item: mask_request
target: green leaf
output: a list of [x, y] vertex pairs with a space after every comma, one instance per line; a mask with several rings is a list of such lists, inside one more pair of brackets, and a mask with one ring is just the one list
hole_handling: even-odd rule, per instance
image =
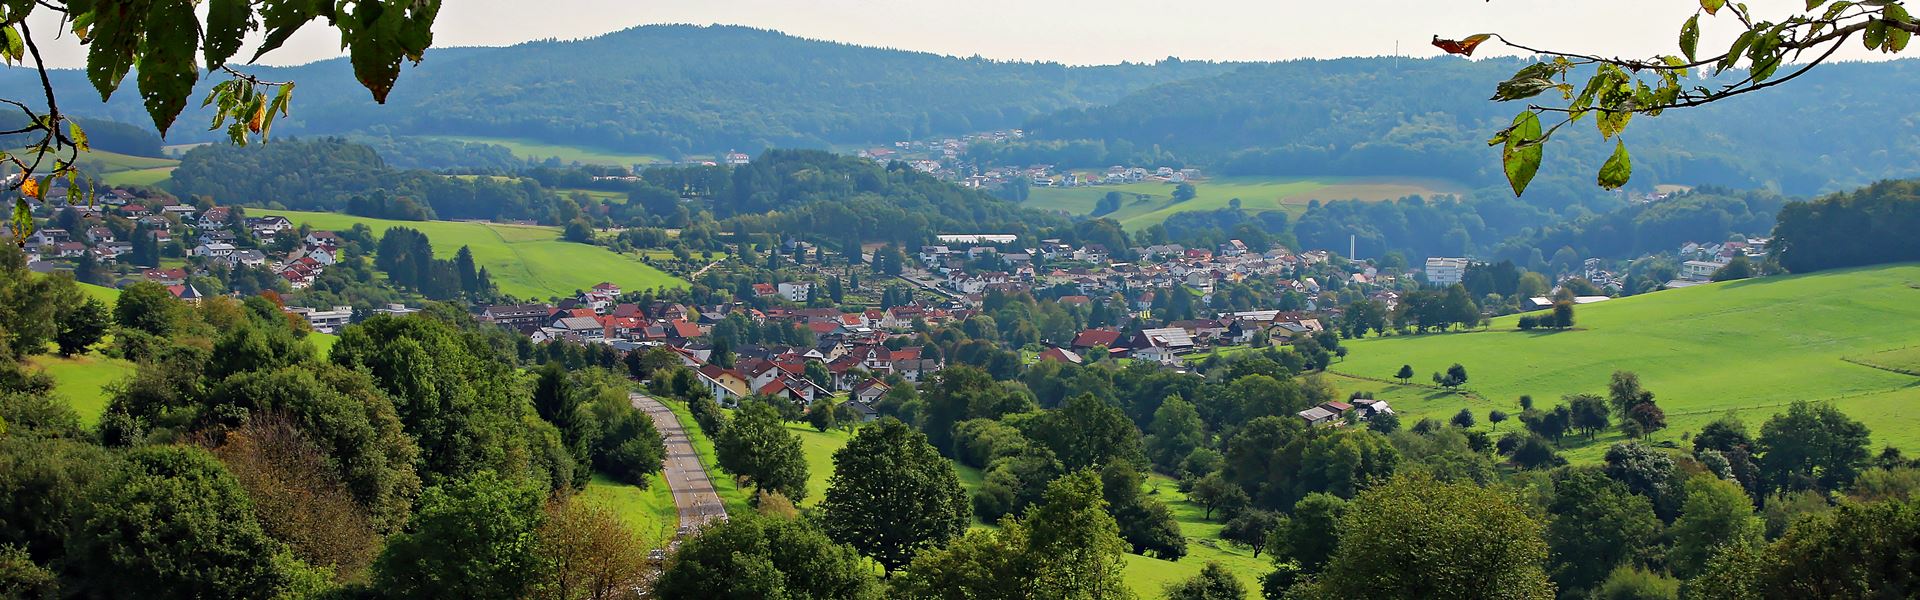
[[1750, 30], [1737, 37], [1726, 55], [1716, 67], [1716, 72], [1722, 72], [1732, 67], [1745, 52], [1753, 42], [1757, 34], [1754, 30]]
[[1528, 78], [1526, 79], [1515, 79], [1502, 82], [1496, 86], [1496, 93], [1491, 99], [1495, 101], [1508, 101], [1533, 97], [1555, 86], [1554, 82], [1548, 79], [1540, 78]]
[[204, 50], [206, 65], [209, 70], [216, 69], [223, 65], [238, 51], [246, 34], [254, 28], [253, 12], [248, 0], [209, 0], [208, 5], [207, 29], [205, 35]]
[[164, 137], [173, 122], [184, 108], [198, 78], [199, 69], [194, 60], [199, 39], [199, 22], [194, 10], [193, 0], [155, 0], [147, 20], [146, 36], [138, 62], [138, 84], [145, 106], [157, 129]]
[[1598, 175], [1598, 184], [1605, 189], [1612, 190], [1620, 188], [1629, 180], [1631, 173], [1631, 161], [1630, 156], [1622, 141], [1616, 139], [1616, 147], [1614, 151], [1601, 168]]
[[1544, 148], [1541, 144], [1542, 129], [1538, 117], [1533, 111], [1524, 111], [1515, 117], [1508, 133], [1502, 155], [1503, 169], [1516, 196], [1522, 195], [1538, 171], [1542, 161]]
[[0, 57], [10, 63], [18, 63], [25, 57], [25, 50], [24, 39], [13, 26], [0, 27], [0, 50]]
[[139, 0], [101, 0], [92, 11], [76, 17], [76, 21], [91, 20], [87, 65], [89, 80], [100, 94], [103, 102], [109, 99], [133, 66], [147, 17], [146, 2]]
[[1689, 62], [1695, 61], [1700, 30], [1698, 25], [1699, 15], [1697, 14], [1688, 19], [1684, 24], [1679, 39], [1679, 44], [1682, 51]]
[[280, 47], [301, 27], [320, 15], [316, 5], [321, 3], [298, 1], [264, 2], [261, 7], [260, 15], [265, 34], [262, 44], [251, 60], [256, 61], [267, 53]]
[[272, 126], [277, 116], [286, 116], [290, 99], [294, 84], [289, 82], [282, 85], [266, 111], [260, 134], [263, 142], [268, 138]]
[[1806, 11], [1811, 11], [1817, 8], [1826, 2], [1826, 0], [1807, 0], [1806, 7]]
[[1888, 28], [1884, 21], [1874, 20], [1869, 23], [1864, 30], [1862, 38], [1866, 48], [1871, 49], [1880, 49], [1885, 42], [1888, 34]]
[[1716, 12], [1725, 5], [1725, 0], [1700, 0], [1700, 4], [1703, 10], [1710, 15], [1718, 13]]
[[1887, 40], [1884, 46], [1885, 51], [1889, 53], [1897, 53], [1903, 51], [1911, 39], [1912, 33], [1903, 29], [1889, 27], [1887, 35]]

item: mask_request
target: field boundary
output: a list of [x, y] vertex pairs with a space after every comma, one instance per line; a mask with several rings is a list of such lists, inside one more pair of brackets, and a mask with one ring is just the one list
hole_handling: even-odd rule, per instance
[[1842, 361], [1870, 368], [1901, 374], [1920, 377], [1920, 368], [1914, 368], [1898, 367], [1874, 363], [1864, 359], [1866, 357], [1908, 350], [1920, 350], [1920, 346], [1903, 346], [1905, 347], [1892, 348], [1854, 356], [1845, 356], [1839, 357]]

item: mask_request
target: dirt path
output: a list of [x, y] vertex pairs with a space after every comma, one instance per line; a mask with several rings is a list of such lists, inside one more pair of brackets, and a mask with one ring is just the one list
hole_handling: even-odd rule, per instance
[[666, 456], [663, 472], [677, 507], [681, 527], [696, 528], [714, 519], [726, 519], [725, 508], [701, 465], [683, 426], [672, 412], [658, 400], [644, 394], [632, 393], [630, 399], [633, 406], [649, 414], [665, 440]]

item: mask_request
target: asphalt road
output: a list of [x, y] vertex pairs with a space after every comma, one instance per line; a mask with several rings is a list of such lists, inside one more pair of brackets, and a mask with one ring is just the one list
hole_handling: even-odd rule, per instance
[[677, 506], [680, 526], [695, 530], [712, 520], [726, 518], [725, 508], [707, 474], [701, 465], [683, 426], [672, 412], [658, 400], [643, 394], [633, 393], [629, 395], [633, 406], [649, 414], [665, 440], [666, 457], [664, 464], [664, 476]]

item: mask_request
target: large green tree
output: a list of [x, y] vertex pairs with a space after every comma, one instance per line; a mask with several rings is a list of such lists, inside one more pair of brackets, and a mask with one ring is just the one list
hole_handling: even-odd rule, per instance
[[1145, 443], [1147, 454], [1155, 466], [1167, 471], [1177, 471], [1182, 461], [1196, 449], [1202, 447], [1206, 442], [1205, 426], [1194, 406], [1177, 395], [1166, 399], [1154, 412]]
[[970, 522], [969, 501], [950, 462], [940, 456], [924, 435], [893, 418], [887, 418], [861, 429], [847, 445], [834, 453], [834, 471], [820, 506], [822, 526], [834, 540], [851, 546], [877, 561], [890, 573], [907, 565], [917, 553], [940, 546], [963, 533]]
[[1205, 565], [1200, 573], [1191, 578], [1168, 585], [1165, 597], [1169, 600], [1243, 600], [1248, 596], [1245, 588], [1230, 570], [1217, 562], [1210, 562]]
[[727, 598], [825, 598], [870, 599], [882, 597], [872, 570], [852, 547], [836, 543], [809, 521], [748, 514], [703, 529], [699, 535], [685, 541], [671, 557], [652, 590], [659, 597], [669, 600]]
[[1787, 413], [1776, 415], [1763, 425], [1755, 446], [1761, 472], [1769, 489], [1808, 489], [1833, 490], [1844, 489], [1867, 464], [1870, 440], [1868, 428], [1831, 405], [1799, 401], [1790, 406]]
[[715, 443], [716, 455], [719, 466], [734, 476], [744, 478], [758, 490], [777, 492], [796, 502], [807, 496], [808, 469], [799, 438], [785, 429], [778, 411], [766, 402], [750, 401], [744, 403], [720, 433]]
[[1344, 515], [1339, 547], [1316, 583], [1321, 596], [1355, 598], [1552, 598], [1555, 589], [1545, 572], [1548, 550], [1540, 526], [1508, 492], [1467, 483], [1443, 483], [1423, 474], [1407, 472], [1360, 493]]
[[1647, 498], [1633, 493], [1624, 485], [1608, 478], [1604, 472], [1592, 467], [1576, 467], [1557, 472], [1553, 479], [1553, 493], [1547, 504], [1546, 538], [1553, 555], [1552, 570], [1555, 582], [1564, 590], [1586, 590], [1598, 585], [1618, 566], [1627, 561], [1655, 542], [1660, 525]]
[[1739, 485], [1708, 474], [1698, 474], [1685, 481], [1685, 499], [1678, 518], [1672, 526], [1671, 535], [1675, 542], [1668, 559], [1678, 576], [1689, 577], [1697, 574], [1715, 552], [1724, 546], [1751, 544], [1760, 540], [1764, 527], [1760, 518], [1754, 515], [1752, 502]]
[[285, 591], [294, 583], [296, 563], [281, 544], [267, 536], [253, 516], [250, 499], [232, 476], [208, 452], [187, 446], [153, 447], [129, 452], [122, 467], [92, 487], [89, 505], [73, 524], [63, 568], [72, 586], [68, 591], [88, 598], [257, 598]]
[[374, 587], [400, 597], [431, 597], [511, 600], [524, 597], [542, 577], [543, 563], [540, 557], [537, 532], [542, 522], [545, 490], [527, 482], [518, 482], [483, 470], [467, 478], [449, 481], [426, 490], [405, 532], [391, 538], [374, 565]]

